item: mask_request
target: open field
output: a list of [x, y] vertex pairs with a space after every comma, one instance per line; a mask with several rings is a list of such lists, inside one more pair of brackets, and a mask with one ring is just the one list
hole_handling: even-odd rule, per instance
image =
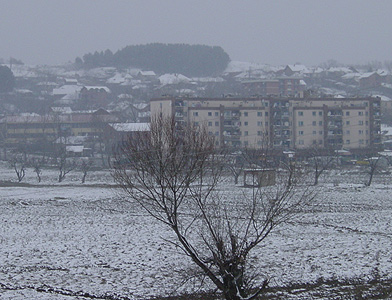
[[[89, 174], [85, 185], [80, 184], [80, 173], [70, 173], [62, 184], [55, 183], [56, 170], [43, 170], [43, 181], [38, 185], [32, 171], [27, 173], [25, 181], [33, 186], [3, 185], [0, 189], [0, 299], [86, 299], [80, 292], [78, 296], [70, 296], [80, 291], [103, 298], [108, 295], [133, 299], [143, 299], [153, 296], [195, 291], [199, 287], [190, 282], [183, 285], [184, 274], [192, 265], [186, 257], [162, 239], [171, 237], [171, 233], [142, 211], [121, 199], [108, 171], [102, 171]], [[280, 228], [270, 235], [265, 244], [254, 252], [251, 258], [256, 267], [272, 278], [271, 286], [280, 286], [295, 282], [316, 282], [321, 279], [351, 279], [355, 278], [370, 279], [374, 277], [390, 278], [392, 267], [392, 188], [387, 177], [377, 178], [371, 187], [364, 187], [360, 178], [332, 173], [325, 177], [320, 186], [319, 199], [302, 217]], [[15, 181], [14, 171], [2, 162], [0, 181]], [[228, 182], [224, 189], [228, 194], [240, 190]], [[40, 288], [47, 291], [52, 287], [63, 294], [43, 293], [35, 290]], [[303, 295], [298, 297], [293, 293], [291, 299], [305, 299]], [[332, 184], [338, 177], [339, 186]], [[287, 295], [281, 299], [288, 299]]]

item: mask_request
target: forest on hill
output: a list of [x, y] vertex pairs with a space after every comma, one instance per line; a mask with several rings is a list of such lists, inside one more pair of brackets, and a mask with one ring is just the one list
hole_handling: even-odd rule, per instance
[[179, 73], [190, 77], [207, 76], [211, 76], [219, 74], [224, 71], [230, 61], [230, 57], [221, 47], [217, 46], [178, 44], [174, 44], [152, 43], [153, 44], [127, 46], [120, 50], [114, 53], [110, 50], [85, 54], [82, 59], [78, 57], [75, 60], [75, 64], [85, 68], [106, 67], [129, 68], [127, 67], [139, 68], [146, 70], [152, 70], [159, 74], [170, 73]]

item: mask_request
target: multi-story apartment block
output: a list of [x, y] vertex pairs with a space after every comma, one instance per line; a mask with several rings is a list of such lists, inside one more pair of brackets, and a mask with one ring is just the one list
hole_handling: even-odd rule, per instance
[[236, 147], [261, 145], [269, 139], [270, 125], [270, 111], [269, 102], [259, 98], [240, 99], [236, 98], [160, 98], [156, 99], [152, 99], [150, 105], [152, 115], [159, 113], [166, 115], [174, 115], [177, 122], [182, 123], [203, 124], [208, 127], [209, 134], [216, 136], [217, 145], [226, 145]]
[[341, 149], [358, 149], [380, 146], [380, 98], [374, 98], [291, 98], [184, 98], [167, 98], [156, 98], [151, 100], [151, 114], [174, 115], [177, 123], [190, 123], [207, 126], [210, 134], [217, 137], [217, 145], [225, 145], [235, 147], [252, 147], [256, 148], [267, 142], [279, 149], [306, 149], [314, 147]]
[[376, 148], [380, 146], [380, 98], [316, 98], [314, 99], [298, 99], [290, 101], [291, 106], [292, 134], [292, 147], [298, 149], [303, 149], [318, 146], [325, 148], [344, 149], [358, 149], [371, 147]]

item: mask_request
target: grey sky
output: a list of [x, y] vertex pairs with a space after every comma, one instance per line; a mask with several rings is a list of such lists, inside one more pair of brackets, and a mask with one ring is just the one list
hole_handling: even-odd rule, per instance
[[313, 65], [333, 59], [343, 63], [365, 63], [375, 60], [383, 61], [392, 59], [392, 0], [272, 0], [268, 1], [258, 0], [102, 0], [0, 0], [0, 58], [14, 57], [31, 64], [56, 64], [70, 61], [89, 52], [111, 49], [113, 52], [128, 45], [156, 42], [202, 44], [222, 46], [233, 60], [256, 62], [274, 64], [284, 64], [300, 62], [309, 65]]

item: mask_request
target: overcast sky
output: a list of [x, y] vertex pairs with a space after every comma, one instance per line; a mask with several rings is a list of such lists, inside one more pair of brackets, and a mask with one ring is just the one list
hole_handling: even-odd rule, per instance
[[7, 59], [11, 57], [17, 58], [29, 64], [59, 64], [74, 60], [78, 56], [82, 57], [85, 53], [109, 49], [114, 52], [128, 45], [151, 43], [153, 42], [203, 44], [221, 46], [230, 56], [232, 60], [264, 63], [276, 65], [300, 62], [307, 65], [314, 65], [333, 59], [345, 64], [392, 60], [392, 0], [386, 0], [191, 0], [12, 0], [0, 0], [0, 58]]

